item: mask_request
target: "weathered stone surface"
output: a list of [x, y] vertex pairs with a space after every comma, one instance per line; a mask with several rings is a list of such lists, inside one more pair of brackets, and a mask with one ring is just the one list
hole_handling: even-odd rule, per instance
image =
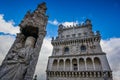
[[32, 80], [35, 70], [36, 65], [38, 60], [39, 54], [43, 41], [44, 38], [46, 34], [46, 26], [48, 17], [47, 17], [45, 13], [47, 8], [45, 3], [40, 3], [42, 4], [38, 5], [37, 9], [33, 12], [32, 13], [28, 11], [24, 18], [21, 22], [19, 26], [20, 26], [20, 28], [21, 32], [17, 34], [16, 40], [14, 42], [8, 53], [5, 58], [0, 67], [0, 80]]

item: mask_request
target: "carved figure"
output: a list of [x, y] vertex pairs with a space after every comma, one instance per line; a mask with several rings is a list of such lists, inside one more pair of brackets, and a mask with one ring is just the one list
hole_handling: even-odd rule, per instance
[[[18, 51], [16, 52], [18, 53], [12, 53], [12, 54], [8, 56], [8, 60], [5, 62], [6, 66], [6, 68], [3, 68], [5, 69], [1, 71], [3, 72], [0, 72], [1, 73], [0, 76], [0, 80], [23, 80], [24, 76], [24, 75], [26, 72], [28, 66], [30, 62], [30, 59], [32, 55], [35, 41], [35, 38], [33, 37], [28, 37], [25, 42], [25, 44], [24, 48], [23, 48]], [[9, 77], [6, 77], [7, 75]], [[5, 77], [3, 77], [4, 75]]]

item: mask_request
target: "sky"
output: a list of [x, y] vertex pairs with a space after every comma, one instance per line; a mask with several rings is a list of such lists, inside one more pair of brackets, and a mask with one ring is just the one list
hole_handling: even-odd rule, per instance
[[[55, 19], [58, 23], [67, 22], [73, 22], [78, 21], [79, 23], [86, 20], [86, 18], [92, 19], [91, 20], [93, 24], [93, 29], [94, 31], [98, 30], [101, 32], [103, 40], [111, 37], [120, 37], [119, 27], [120, 15], [120, 0], [85, 0], [11, 0], [2, 0], [0, 3], [0, 14], [4, 14], [5, 21], [6, 20], [13, 20], [15, 23], [15, 25], [21, 24], [20, 23], [24, 16], [26, 12], [26, 11], [30, 10], [32, 11], [36, 8], [38, 4], [44, 1], [47, 3], [48, 11], [47, 9], [47, 14], [49, 17], [49, 21], [55, 21]], [[53, 33], [55, 32], [57, 35], [57, 26], [55, 25], [48, 24], [47, 29], [47, 36], [57, 36]]]
[[[1, 63], [7, 53], [7, 52], [12, 44], [14, 42], [16, 33], [19, 33], [19, 26], [18, 26], [26, 13], [29, 9], [31, 12], [36, 8], [38, 4], [44, 1], [46, 2], [47, 8], [48, 8], [46, 13], [49, 17], [47, 27], [47, 34], [44, 40], [44, 42], [41, 50], [39, 59], [36, 70], [36, 73], [40, 79], [41, 80], [45, 80], [45, 69], [47, 69], [42, 67], [47, 65], [48, 56], [50, 56], [52, 52], [51, 37], [56, 37], [57, 35], [57, 31], [59, 23], [60, 24], [68, 25], [72, 25], [74, 23], [79, 24], [85, 21], [87, 18], [91, 20], [92, 22], [93, 27], [93, 31], [95, 31], [99, 30], [102, 36], [101, 44], [103, 51], [107, 53], [107, 57], [111, 67], [113, 71], [113, 76], [114, 80], [119, 80], [120, 78], [120, 62], [119, 64], [120, 56], [120, 34], [119, 30], [120, 24], [119, 25], [120, 17], [120, 0], [1, 0], [0, 3], [0, 44], [3, 44], [1, 45], [0, 46], [0, 63]], [[47, 43], [48, 45], [45, 44]]]

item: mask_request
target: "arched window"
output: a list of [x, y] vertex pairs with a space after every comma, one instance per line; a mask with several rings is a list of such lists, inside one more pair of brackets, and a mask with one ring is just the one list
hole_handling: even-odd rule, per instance
[[52, 70], [57, 70], [58, 61], [56, 59], [53, 61], [53, 65]]
[[77, 71], [78, 70], [77, 59], [73, 59], [72, 62], [74, 72], [75, 71]]
[[82, 45], [81, 48], [80, 48], [82, 52], [86, 51], [86, 46]]
[[84, 71], [85, 69], [85, 62], [83, 58], [80, 58], [79, 61], [79, 69], [80, 71]]
[[70, 71], [70, 59], [66, 59], [65, 64], [65, 69], [66, 71]]
[[59, 69], [61, 72], [64, 68], [64, 60], [62, 58], [59, 62]]
[[93, 70], [94, 68], [93, 67], [93, 63], [91, 58], [87, 58], [86, 61], [87, 66], [87, 70]]
[[67, 47], [65, 47], [64, 50], [65, 53], [68, 53], [69, 52], [69, 48]]
[[102, 67], [100, 59], [97, 57], [94, 58], [95, 69], [98, 70], [102, 70]]

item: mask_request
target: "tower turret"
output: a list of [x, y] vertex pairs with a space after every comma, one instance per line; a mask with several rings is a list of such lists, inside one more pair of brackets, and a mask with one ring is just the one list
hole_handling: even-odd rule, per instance
[[90, 19], [86, 19], [85, 24], [87, 25], [91, 24], [91, 20]]

